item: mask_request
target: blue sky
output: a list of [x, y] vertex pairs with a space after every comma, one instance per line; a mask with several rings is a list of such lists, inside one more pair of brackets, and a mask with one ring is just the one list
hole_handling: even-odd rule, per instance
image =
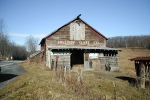
[[70, 21], [80, 14], [82, 14], [80, 18], [87, 22], [90, 25], [107, 37], [121, 36], [140, 35], [150, 35], [150, 0], [0, 0], [0, 18], [4, 20], [6, 25], [7, 25], [7, 31], [9, 34], [11, 38], [11, 40], [20, 45], [24, 45], [25, 39], [27, 36], [32, 35], [37, 38], [39, 38], [39, 41], [44, 37], [63, 25]]

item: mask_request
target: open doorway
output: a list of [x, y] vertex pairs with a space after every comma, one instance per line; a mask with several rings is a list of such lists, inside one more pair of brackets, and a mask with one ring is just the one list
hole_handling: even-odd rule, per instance
[[84, 51], [80, 50], [72, 50], [71, 54], [72, 52], [71, 57], [71, 68], [75, 65], [79, 65], [84, 64]]

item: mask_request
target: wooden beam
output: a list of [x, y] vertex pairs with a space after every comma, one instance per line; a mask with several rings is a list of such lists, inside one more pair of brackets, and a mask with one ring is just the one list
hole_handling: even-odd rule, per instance
[[141, 75], [140, 80], [141, 88], [145, 89], [145, 66], [142, 61], [141, 63], [140, 61], [140, 63], [141, 73], [140, 71]]

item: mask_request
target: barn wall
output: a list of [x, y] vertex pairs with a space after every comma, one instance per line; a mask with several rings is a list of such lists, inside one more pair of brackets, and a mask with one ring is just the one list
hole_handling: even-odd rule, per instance
[[45, 44], [42, 44], [41, 46], [41, 50], [45, 50]]
[[89, 61], [90, 65], [90, 67], [94, 69], [95, 70], [101, 70], [100, 64], [100, 60], [98, 59], [90, 59], [90, 63]]
[[112, 71], [119, 71], [119, 62], [118, 64], [119, 60], [119, 57], [115, 56], [105, 56], [103, 57], [99, 57], [100, 63], [100, 65], [101, 69], [105, 68], [105, 64], [108, 63], [110, 64], [111, 70]]
[[[85, 24], [85, 41], [83, 37], [81, 40], [76, 40], [70, 39], [70, 26], [72, 24], [70, 24], [66, 26], [65, 26], [58, 31], [57, 32], [46, 39], [46, 45], [49, 46], [60, 46], [58, 47], [65, 46], [78, 46], [82, 47], [80, 46], [85, 47], [105, 47], [106, 45], [106, 39], [99, 35], [98, 35], [87, 26]], [[83, 24], [82, 21], [81, 23]], [[72, 36], [72, 33], [71, 34]]]
[[[65, 66], [70, 67], [70, 54], [61, 54], [63, 55], [51, 55], [51, 66], [54, 68], [56, 67], [56, 60], [57, 61], [57, 67], [58, 68], [62, 67], [60, 66]], [[57, 60], [56, 59], [56, 56], [58, 56], [58, 60]], [[55, 62], [52, 63], [53, 60]]]

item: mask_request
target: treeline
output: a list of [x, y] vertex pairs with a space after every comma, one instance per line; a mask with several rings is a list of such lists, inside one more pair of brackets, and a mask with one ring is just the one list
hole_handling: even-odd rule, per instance
[[12, 42], [10, 40], [8, 35], [3, 33], [0, 33], [0, 56], [1, 58], [5, 58], [6, 60], [6, 58], [10, 59], [12, 56], [13, 60], [23, 60], [27, 58], [27, 52], [25, 47], [23, 46], [19, 46]]
[[107, 47], [120, 48], [136, 48], [137, 47], [150, 49], [150, 35], [142, 35], [138, 36], [120, 36], [108, 38], [107, 43]]
[[26, 48], [25, 46], [21, 46], [17, 45], [14, 43], [10, 41], [10, 38], [6, 31], [6, 27], [3, 20], [0, 20], [0, 60], [2, 59], [6, 59], [6, 58], [10, 59], [12, 57], [13, 60], [23, 60], [27, 58], [27, 53]]

